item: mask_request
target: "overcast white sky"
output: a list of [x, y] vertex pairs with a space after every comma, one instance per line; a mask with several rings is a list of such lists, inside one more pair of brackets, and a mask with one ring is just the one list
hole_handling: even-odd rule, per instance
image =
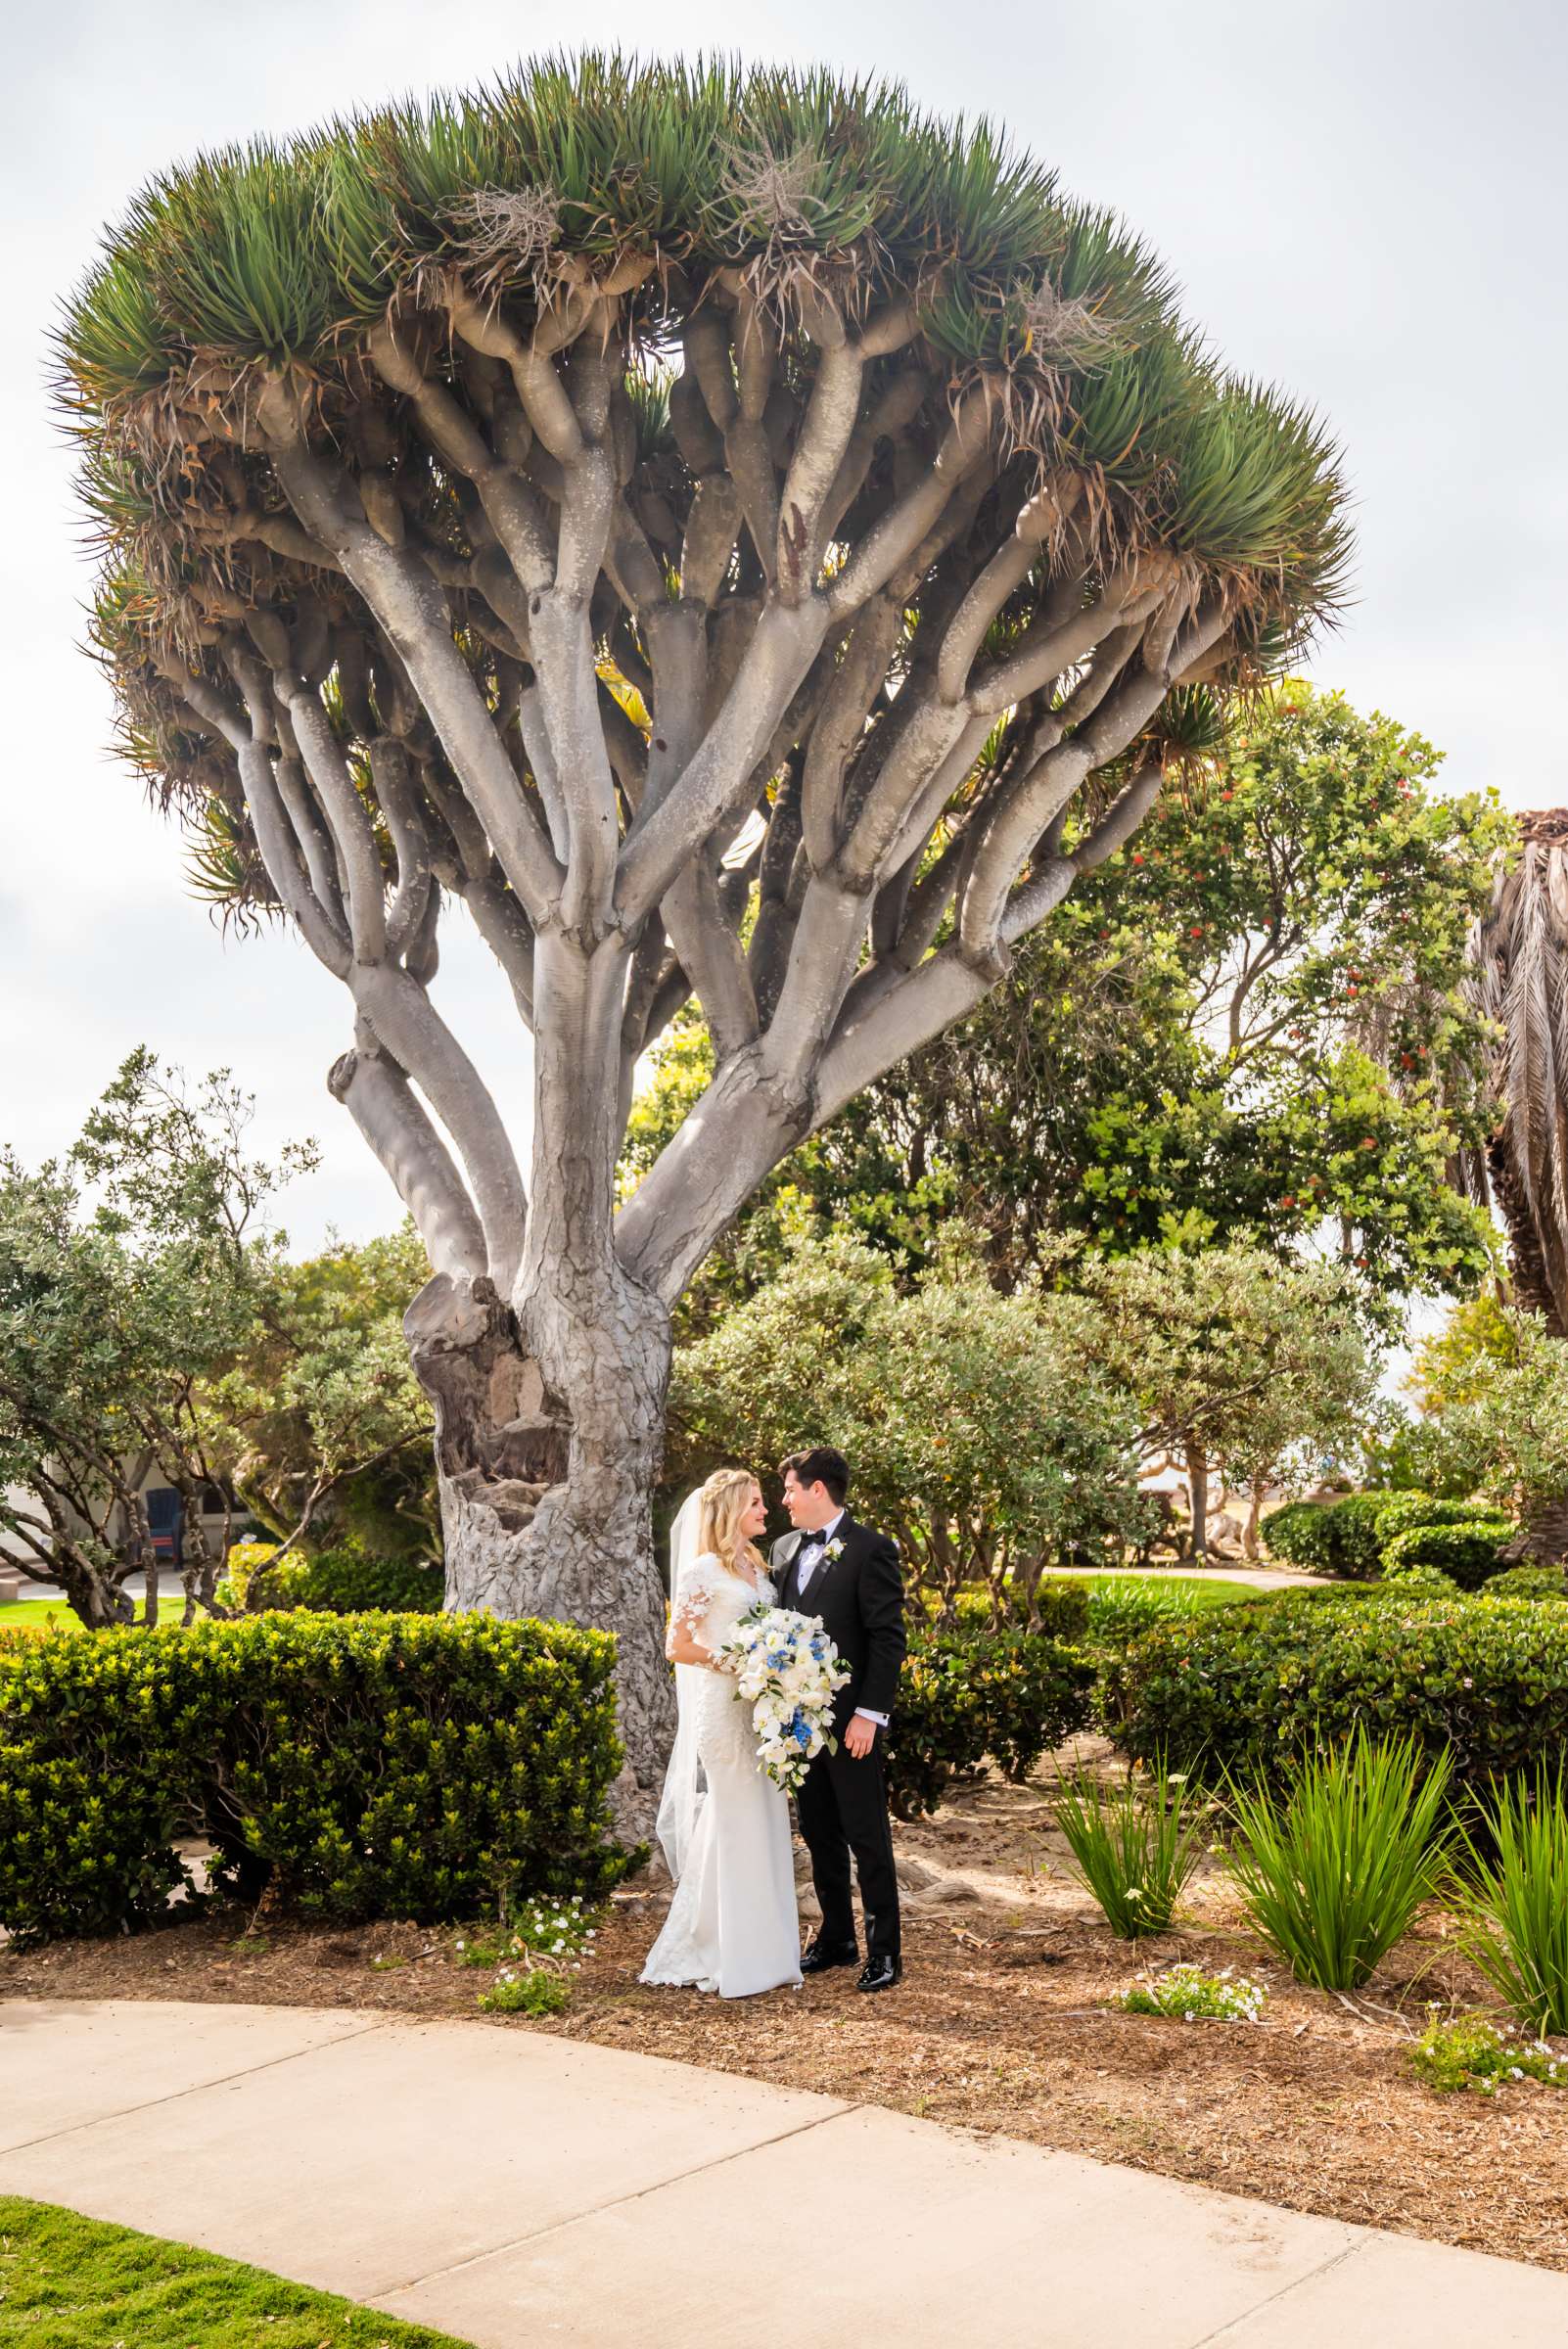
[[[1548, 0], [1300, 0], [1286, 9], [1259, 0], [997, 0], [962, 7], [949, 0], [756, 0], [743, 12], [706, 0], [583, 0], [563, 12], [439, 0], [252, 0], [243, 10], [61, 0], [13, 25], [0, 131], [8, 288], [0, 404], [8, 528], [0, 534], [0, 647], [6, 754], [0, 787], [0, 1130], [29, 1160], [63, 1144], [124, 1053], [140, 1040], [194, 1070], [230, 1063], [256, 1094], [261, 1140], [313, 1132], [324, 1147], [321, 1173], [292, 1193], [287, 1219], [296, 1246], [387, 1228], [398, 1211], [390, 1187], [322, 1084], [348, 1033], [341, 990], [292, 940], [224, 941], [182, 888], [179, 844], [109, 755], [109, 695], [79, 647], [86, 580], [65, 452], [48, 411], [46, 335], [57, 303], [134, 187], [171, 161], [254, 132], [286, 132], [393, 94], [481, 80], [521, 55], [567, 41], [690, 52], [712, 46], [902, 77], [924, 105], [995, 115], [1084, 197], [1118, 206], [1176, 267], [1191, 315], [1237, 369], [1277, 382], [1325, 410], [1345, 446], [1360, 512], [1355, 606], [1314, 673], [1427, 733], [1449, 755], [1449, 778], [1526, 806], [1568, 798], [1561, 706], [1568, 544], [1568, 318], [1562, 238], [1568, 211], [1568, 16]], [[527, 1048], [481, 950], [453, 937], [441, 982], [445, 1009], [520, 1120], [527, 1118]]]

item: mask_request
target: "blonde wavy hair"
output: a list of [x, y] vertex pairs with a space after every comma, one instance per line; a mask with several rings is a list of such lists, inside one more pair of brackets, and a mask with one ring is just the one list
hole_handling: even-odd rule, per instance
[[751, 1541], [740, 1542], [738, 1529], [758, 1481], [749, 1471], [725, 1467], [709, 1476], [701, 1490], [698, 1535], [698, 1554], [712, 1553], [727, 1564], [742, 1552], [758, 1571], [766, 1572], [766, 1562]]

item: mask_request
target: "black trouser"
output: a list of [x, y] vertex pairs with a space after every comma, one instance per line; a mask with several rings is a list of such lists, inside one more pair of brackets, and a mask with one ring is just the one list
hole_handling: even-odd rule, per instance
[[871, 1753], [860, 1760], [851, 1756], [841, 1739], [837, 1753], [821, 1752], [812, 1762], [796, 1796], [799, 1824], [810, 1856], [814, 1890], [822, 1911], [821, 1940], [846, 1945], [856, 1940], [851, 1895], [851, 1856], [853, 1852], [864, 1914], [867, 1958], [900, 1956], [899, 1898], [883, 1765], [884, 1732], [879, 1729]]

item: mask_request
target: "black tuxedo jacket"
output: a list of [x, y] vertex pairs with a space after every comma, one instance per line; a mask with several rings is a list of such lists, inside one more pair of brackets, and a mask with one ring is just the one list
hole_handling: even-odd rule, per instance
[[835, 1724], [839, 1734], [857, 1707], [891, 1716], [906, 1645], [903, 1589], [896, 1545], [887, 1537], [857, 1524], [846, 1511], [834, 1537], [844, 1544], [839, 1556], [818, 1562], [803, 1599], [797, 1588], [795, 1561], [805, 1537], [793, 1531], [773, 1543], [769, 1564], [781, 1606], [820, 1617], [851, 1678], [835, 1701]]

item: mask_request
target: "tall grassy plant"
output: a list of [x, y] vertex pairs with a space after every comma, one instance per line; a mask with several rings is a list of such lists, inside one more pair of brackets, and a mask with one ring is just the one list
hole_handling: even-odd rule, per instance
[[1538, 2033], [1568, 2033], [1568, 1819], [1562, 1765], [1550, 1778], [1544, 1764], [1532, 1781], [1503, 1784], [1486, 1811], [1480, 1843], [1464, 1831], [1468, 1877], [1455, 1896], [1461, 1918], [1460, 1945], [1519, 2024]]
[[1448, 1838], [1441, 1817], [1452, 1769], [1446, 1754], [1426, 1763], [1411, 1738], [1373, 1740], [1361, 1729], [1337, 1749], [1308, 1757], [1295, 1769], [1283, 1791], [1226, 1781], [1236, 1833], [1225, 1859], [1253, 1924], [1299, 1980], [1326, 1990], [1355, 1990], [1367, 1980], [1447, 1871]]
[[1184, 1804], [1182, 1778], [1170, 1773], [1161, 1759], [1141, 1777], [1134, 1773], [1113, 1787], [1080, 1773], [1067, 1781], [1055, 1804], [1057, 1823], [1069, 1844], [1074, 1874], [1100, 1906], [1115, 1935], [1130, 1941], [1169, 1929], [1176, 1904], [1197, 1865], [1202, 1848], [1201, 1814]]

